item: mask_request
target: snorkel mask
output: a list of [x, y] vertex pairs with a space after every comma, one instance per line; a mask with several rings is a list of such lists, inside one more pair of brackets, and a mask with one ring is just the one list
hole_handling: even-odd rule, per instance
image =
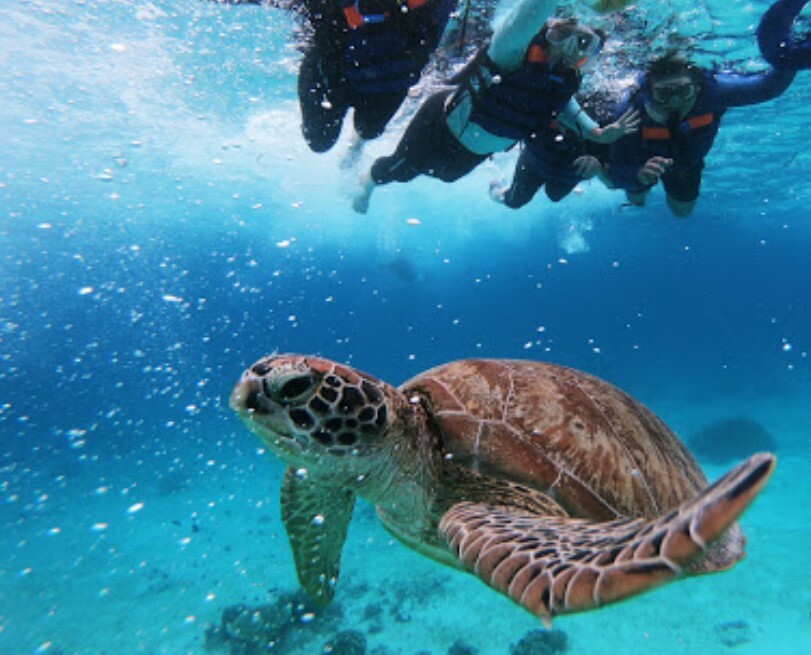
[[692, 80], [676, 84], [659, 85], [655, 83], [651, 84], [651, 89], [650, 96], [657, 104], [666, 104], [674, 97], [684, 102], [688, 102], [692, 100], [696, 97], [698, 90], [696, 85]]
[[694, 101], [701, 90], [703, 78], [702, 70], [691, 62], [682, 51], [672, 51], [649, 62], [644, 78], [644, 91], [646, 95], [646, 100], [659, 105], [666, 105], [672, 101], [680, 103], [688, 103]]
[[602, 48], [604, 39], [600, 33], [571, 20], [561, 20], [550, 23], [546, 32], [546, 41], [557, 49], [562, 56], [569, 62], [577, 62], [577, 65], [582, 65], [587, 60], [598, 54]]

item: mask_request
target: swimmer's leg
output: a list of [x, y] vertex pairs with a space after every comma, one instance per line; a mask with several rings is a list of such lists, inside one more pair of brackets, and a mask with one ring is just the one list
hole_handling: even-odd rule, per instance
[[668, 194], [666, 197], [667, 205], [674, 216], [681, 218], [685, 218], [690, 215], [693, 211], [697, 201], [696, 200], [688, 201], [682, 201], [674, 198]]
[[679, 218], [685, 218], [691, 214], [699, 197], [704, 165], [703, 161], [687, 168], [670, 168], [662, 175], [661, 180], [666, 193], [667, 204], [671, 212]]
[[305, 53], [300, 66], [298, 80], [298, 93], [302, 117], [302, 133], [310, 149], [319, 153], [325, 152], [332, 148], [340, 134], [343, 121], [348, 109], [345, 84], [337, 67], [324, 58], [312, 47]]
[[641, 207], [645, 206], [646, 202], [650, 189], [644, 189], [646, 190], [632, 192], [630, 191], [626, 191], [626, 197], [629, 203], [634, 206]]
[[513, 180], [510, 186], [505, 189], [491, 185], [490, 193], [494, 199], [513, 209], [519, 208], [529, 203], [545, 181], [525, 148], [521, 153], [516, 164]]

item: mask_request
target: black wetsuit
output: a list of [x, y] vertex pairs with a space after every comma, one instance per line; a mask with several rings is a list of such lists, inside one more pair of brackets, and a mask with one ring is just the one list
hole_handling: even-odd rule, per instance
[[[580, 84], [580, 75], [575, 69], [549, 63], [543, 35], [539, 33], [530, 42], [522, 65], [504, 74], [490, 58], [486, 46], [464, 68], [456, 88], [435, 93], [424, 102], [410, 123], [393, 154], [376, 160], [371, 168], [371, 179], [378, 185], [394, 182], [407, 182], [420, 175], [432, 176], [445, 182], [454, 182], [470, 172], [497, 150], [507, 149], [546, 123], [567, 104]], [[475, 152], [464, 145], [462, 138], [456, 136], [449, 125], [456, 115], [462, 116], [468, 130], [471, 126], [490, 136], [491, 142]], [[486, 147], [494, 147], [490, 152], [484, 152]]]
[[551, 124], [548, 129], [539, 131], [525, 140], [515, 168], [513, 180], [510, 187], [504, 192], [503, 201], [506, 206], [516, 209], [525, 205], [531, 201], [539, 189], [543, 187], [548, 198], [555, 203], [567, 196], [582, 179], [574, 167], [574, 161], [581, 156], [590, 154], [586, 141], [570, 130]]
[[473, 153], [463, 146], [450, 130], [445, 119], [445, 102], [455, 90], [446, 90], [434, 94], [425, 101], [409, 124], [394, 153], [377, 159], [371, 169], [372, 180], [379, 185], [395, 182], [407, 182], [420, 175], [429, 175], [445, 182], [453, 182], [465, 175], [490, 156]]
[[[339, 0], [304, 0], [306, 12], [313, 29], [312, 37], [305, 50], [299, 72], [298, 92], [302, 116], [302, 129], [305, 139], [312, 150], [322, 152], [329, 150], [338, 139], [344, 118], [349, 108], [354, 107], [354, 128], [363, 139], [371, 139], [380, 135], [407, 95], [409, 88], [419, 80], [420, 73], [438, 44], [456, 0], [429, 0], [405, 12], [396, 0], [367, 0], [350, 4]], [[367, 17], [367, 22], [351, 25], [345, 11], [349, 9]]]

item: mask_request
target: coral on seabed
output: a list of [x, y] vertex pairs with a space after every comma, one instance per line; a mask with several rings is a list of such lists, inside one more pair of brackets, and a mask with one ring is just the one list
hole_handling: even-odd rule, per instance
[[366, 638], [362, 632], [355, 630], [346, 630], [338, 633], [330, 640], [325, 644], [322, 650], [323, 655], [365, 655], [367, 644]]
[[477, 650], [463, 641], [461, 640], [456, 640], [451, 646], [447, 652], [447, 655], [476, 655]]
[[510, 655], [554, 655], [565, 652], [568, 645], [568, 640], [567, 636], [563, 631], [557, 630], [546, 631], [548, 630], [535, 629], [527, 632], [518, 643], [510, 647]]
[[220, 625], [209, 625], [206, 631], [205, 647], [209, 650], [227, 648], [229, 655], [265, 655], [270, 651], [281, 654], [300, 645], [323, 637], [325, 631], [334, 629], [334, 623], [340, 615], [340, 609], [337, 603], [326, 609], [319, 608], [302, 593], [285, 593], [279, 595], [275, 602], [251, 606], [244, 604], [236, 604], [223, 609]]
[[726, 646], [732, 648], [749, 642], [753, 640], [754, 636], [752, 628], [748, 622], [744, 620], [737, 620], [714, 625], [714, 630], [720, 641]]

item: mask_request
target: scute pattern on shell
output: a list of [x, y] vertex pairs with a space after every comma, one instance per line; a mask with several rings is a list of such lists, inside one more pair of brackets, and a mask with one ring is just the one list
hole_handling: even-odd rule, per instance
[[404, 393], [423, 395], [441, 432], [444, 451], [458, 463], [485, 474], [526, 484], [549, 494], [572, 515], [607, 521], [620, 516], [653, 517], [693, 496], [708, 483], [696, 462], [680, 441], [659, 418], [618, 388], [590, 375], [556, 365], [520, 360], [463, 360], [432, 369], [403, 384]]

